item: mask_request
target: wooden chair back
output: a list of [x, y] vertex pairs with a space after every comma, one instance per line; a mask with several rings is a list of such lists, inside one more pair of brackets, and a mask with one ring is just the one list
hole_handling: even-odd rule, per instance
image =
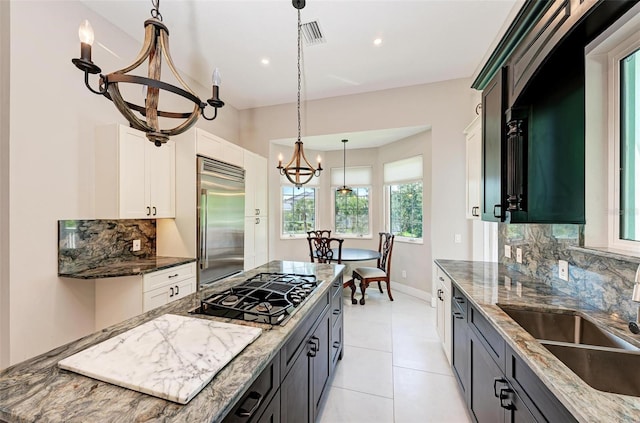
[[391, 271], [391, 259], [395, 235], [389, 233], [379, 232], [379, 243], [378, 252], [380, 253], [380, 257], [377, 262], [377, 267], [386, 273], [388, 278], [390, 277]]
[[342, 244], [345, 239], [322, 237], [309, 237], [308, 239], [311, 253], [310, 256], [311, 262], [326, 263], [334, 263], [341, 264], [342, 256]]

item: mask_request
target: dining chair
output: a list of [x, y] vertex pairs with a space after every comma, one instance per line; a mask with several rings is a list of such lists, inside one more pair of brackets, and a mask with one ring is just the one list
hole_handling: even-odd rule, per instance
[[365, 304], [365, 291], [369, 284], [373, 282], [378, 282], [378, 286], [381, 293], [383, 293], [381, 286], [381, 282], [386, 282], [388, 296], [391, 301], [393, 301], [390, 285], [391, 263], [392, 252], [395, 235], [389, 233], [379, 232], [379, 243], [378, 250], [380, 257], [378, 258], [376, 267], [358, 267], [353, 270], [352, 275], [353, 281], [360, 280], [360, 288], [362, 295], [360, 302], [361, 306]]
[[[334, 263], [341, 264], [342, 260], [342, 244], [345, 239], [324, 237], [309, 237], [308, 240], [311, 253], [310, 254], [311, 262], [326, 263]], [[335, 251], [337, 248], [337, 255]]]
[[309, 245], [309, 251], [311, 262], [314, 262], [313, 258], [314, 254], [314, 249], [311, 240], [311, 238], [316, 237], [324, 237], [328, 238], [331, 237], [331, 230], [313, 230], [311, 231], [307, 231], [307, 238]]

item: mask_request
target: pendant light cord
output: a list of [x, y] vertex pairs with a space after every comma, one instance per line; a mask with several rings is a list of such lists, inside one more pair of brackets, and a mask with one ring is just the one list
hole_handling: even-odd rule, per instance
[[346, 187], [346, 140], [344, 141], [343, 142], [343, 183], [343, 187]]
[[301, 115], [300, 111], [301, 105], [301, 50], [301, 13], [299, 8], [297, 11], [298, 18], [297, 45], [298, 52], [297, 57], [297, 75], [298, 79], [297, 94], [297, 112], [298, 134], [297, 141], [301, 141]]
[[150, 13], [152, 17], [157, 19], [161, 21], [163, 20], [162, 16], [159, 11], [159, 6], [160, 0], [151, 0], [151, 1], [153, 8]]

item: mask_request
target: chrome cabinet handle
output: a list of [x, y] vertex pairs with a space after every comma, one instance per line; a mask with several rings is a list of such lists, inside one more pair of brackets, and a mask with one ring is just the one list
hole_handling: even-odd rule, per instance
[[498, 378], [494, 378], [494, 382], [493, 387], [494, 391], [494, 395], [497, 399], [499, 396], [499, 395], [497, 391], [497, 384], [499, 383], [504, 384], [508, 382], [503, 378], [499, 377]]
[[255, 224], [260, 224], [260, 218], [256, 218], [255, 220]]
[[153, 211], [153, 216], [156, 216], [157, 215], [157, 211], [155, 206], [152, 207]]
[[169, 296], [170, 298], [174, 296], [174, 288], [172, 287], [170, 287], [170, 294]]
[[176, 295], [180, 294], [179, 293], [179, 288], [176, 284], [175, 289], [176, 289], [175, 294]]
[[260, 209], [256, 208], [255, 210], [255, 214], [258, 215], [260, 215]]
[[511, 402], [505, 403], [505, 400], [510, 400], [510, 396], [509, 394], [514, 392], [514, 391], [508, 388], [502, 388], [500, 391], [499, 400], [500, 398], [500, 406], [505, 409], [508, 410], [514, 410], [515, 408], [514, 404]]
[[[249, 417], [253, 415], [262, 403], [263, 397], [261, 394], [255, 391], [251, 391], [243, 403], [239, 408], [235, 414], [239, 417]], [[250, 401], [255, 403], [249, 407]]]
[[179, 274], [175, 274], [173, 275], [169, 275], [168, 277], [169, 279], [179, 276]]
[[151, 215], [151, 208], [148, 206], [146, 207], [147, 211], [146, 215], [149, 216]]

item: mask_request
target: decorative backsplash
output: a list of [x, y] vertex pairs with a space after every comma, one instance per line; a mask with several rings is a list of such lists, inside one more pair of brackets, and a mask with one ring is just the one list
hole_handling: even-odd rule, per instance
[[[581, 247], [583, 243], [583, 225], [527, 224], [499, 224], [499, 261], [505, 265], [528, 275], [534, 276], [544, 281], [551, 286], [576, 298], [584, 304], [612, 313], [616, 313], [626, 320], [636, 320], [639, 305], [631, 300], [636, 269], [638, 268], [638, 259], [630, 257], [626, 259], [622, 256], [592, 251]], [[569, 262], [569, 282], [558, 279], [558, 262], [561, 259]], [[516, 263], [516, 250], [519, 246], [523, 251], [523, 264]], [[511, 258], [505, 258], [504, 245], [510, 245], [512, 249]]]
[[[58, 220], [58, 270], [59, 274], [71, 273], [126, 260], [144, 259], [156, 256], [156, 221], [152, 219], [127, 219], [123, 220]], [[141, 249], [137, 251], [132, 251], [133, 240], [141, 240]]]

